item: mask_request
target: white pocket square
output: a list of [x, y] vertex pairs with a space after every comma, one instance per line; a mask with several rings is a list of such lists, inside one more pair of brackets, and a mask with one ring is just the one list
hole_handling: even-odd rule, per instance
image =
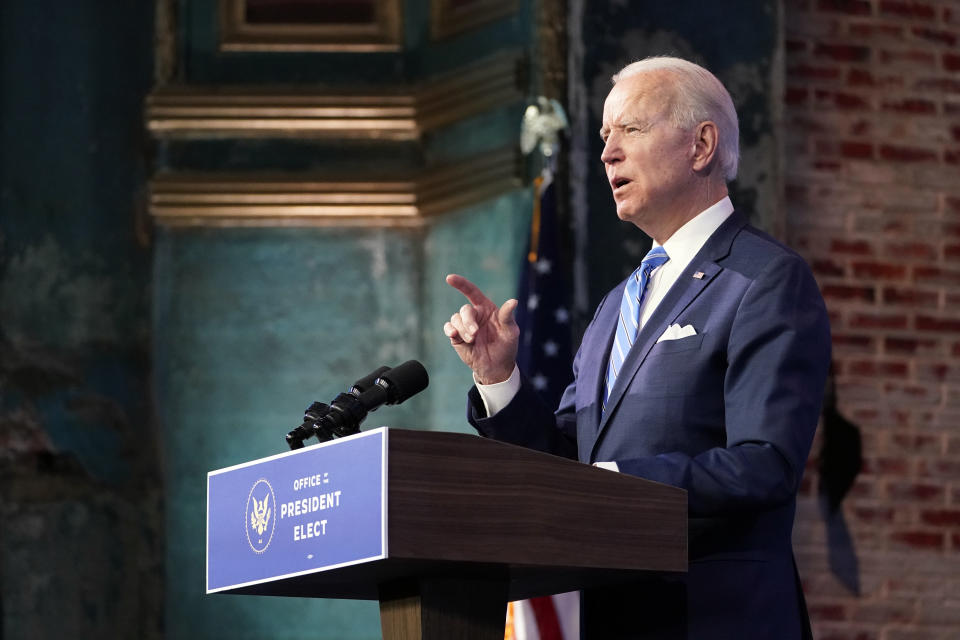
[[698, 334], [697, 333], [693, 326], [688, 324], [682, 327], [678, 324], [671, 324], [666, 330], [658, 339], [656, 343], [669, 340], [675, 340], [691, 336]]

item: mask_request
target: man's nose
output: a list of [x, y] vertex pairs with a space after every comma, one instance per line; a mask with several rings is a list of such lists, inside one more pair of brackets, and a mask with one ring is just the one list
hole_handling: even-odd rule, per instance
[[604, 144], [604, 148], [601, 155], [601, 161], [606, 164], [619, 161], [623, 159], [623, 155], [621, 147], [619, 143], [619, 137], [612, 131], [608, 136]]

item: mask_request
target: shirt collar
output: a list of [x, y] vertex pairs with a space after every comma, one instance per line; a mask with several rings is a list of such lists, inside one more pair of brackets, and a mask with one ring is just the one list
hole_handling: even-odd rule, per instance
[[[679, 229], [662, 245], [670, 259], [668, 263], [675, 269], [682, 269], [687, 266], [692, 259], [710, 237], [733, 212], [734, 208], [728, 195], [706, 209], [690, 220]], [[655, 240], [652, 247], [659, 246]]]

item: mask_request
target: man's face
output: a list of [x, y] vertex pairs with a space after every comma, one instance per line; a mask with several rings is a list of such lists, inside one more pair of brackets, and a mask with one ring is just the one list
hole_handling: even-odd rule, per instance
[[631, 222], [652, 236], [660, 224], [687, 214], [676, 206], [685, 200], [683, 196], [693, 176], [694, 135], [674, 127], [670, 117], [670, 107], [673, 96], [669, 72], [651, 71], [621, 79], [611, 90], [605, 102], [601, 135], [606, 143], [601, 157], [613, 193], [618, 217]]

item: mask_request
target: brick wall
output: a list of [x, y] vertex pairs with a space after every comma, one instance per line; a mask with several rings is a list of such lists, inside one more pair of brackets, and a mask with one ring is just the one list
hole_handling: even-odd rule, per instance
[[[960, 0], [786, 0], [786, 178], [789, 242], [809, 260], [822, 287], [832, 320], [839, 411], [862, 428], [865, 466], [843, 508], [842, 518], [828, 527], [817, 501], [816, 444], [801, 498], [794, 541], [818, 640], [890, 640], [960, 638]], [[859, 580], [859, 597], [830, 570], [831, 548], [844, 573]]]

